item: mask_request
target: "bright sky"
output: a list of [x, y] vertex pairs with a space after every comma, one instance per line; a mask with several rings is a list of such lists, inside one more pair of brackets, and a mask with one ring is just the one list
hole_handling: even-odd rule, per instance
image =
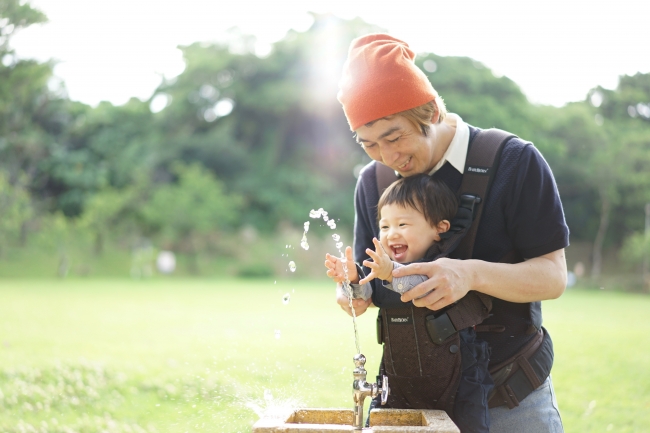
[[172, 78], [184, 69], [180, 53], [175, 46], [224, 39], [227, 29], [235, 26], [258, 37], [260, 52], [268, 51], [269, 44], [282, 38], [289, 28], [305, 31], [312, 21], [308, 11], [322, 13], [329, 12], [344, 18], [360, 17], [370, 23], [378, 25], [407, 42], [418, 52], [430, 52], [446, 56], [468, 56], [480, 61], [499, 74], [506, 75], [519, 84], [532, 102], [557, 105], [584, 99], [588, 90], [598, 85], [614, 89], [619, 75], [650, 71], [649, 36], [650, 0], [589, 1], [578, 0], [406, 0], [379, 2], [340, 0], [178, 0], [31, 0], [32, 4], [48, 15], [50, 23], [27, 29], [15, 37], [13, 45], [20, 57], [58, 60], [54, 73], [65, 82], [70, 98], [94, 105], [104, 99], [120, 105], [133, 96], [147, 100], [160, 82], [161, 74]]

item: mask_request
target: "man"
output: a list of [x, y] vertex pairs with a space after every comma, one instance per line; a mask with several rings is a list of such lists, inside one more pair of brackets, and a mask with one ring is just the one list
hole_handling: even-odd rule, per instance
[[[497, 366], [521, 353], [537, 336], [541, 334], [541, 300], [558, 298], [566, 287], [566, 267], [564, 249], [568, 244], [568, 230], [553, 175], [542, 156], [532, 145], [514, 137], [504, 145], [497, 171], [485, 202], [471, 260], [438, 259], [434, 262], [412, 264], [394, 271], [396, 277], [415, 274], [426, 275], [429, 279], [400, 297], [378, 284], [373, 284], [373, 297], [367, 301], [354, 299], [353, 306], [358, 316], [373, 304], [385, 309], [412, 302], [415, 307], [439, 310], [461, 299], [471, 290], [493, 297], [492, 316], [486, 319], [481, 337], [491, 345], [490, 368]], [[413, 62], [415, 55], [404, 42], [385, 34], [371, 34], [352, 41], [340, 84], [339, 99], [358, 142], [373, 161], [360, 173], [355, 194], [355, 223], [354, 260], [360, 263], [367, 258], [366, 249], [373, 247], [372, 238], [378, 234], [376, 207], [379, 197], [374, 164], [382, 163], [404, 177], [420, 173], [427, 173], [444, 181], [454, 192], [459, 190], [468, 149], [479, 130], [464, 123], [460, 117], [447, 113], [443, 102], [426, 77]], [[504, 396], [509, 405], [490, 406], [491, 432], [563, 432], [550, 376], [546, 377], [521, 401]], [[348, 301], [340, 286], [337, 290], [337, 301], [350, 315]], [[520, 260], [503, 259], [514, 255]]]

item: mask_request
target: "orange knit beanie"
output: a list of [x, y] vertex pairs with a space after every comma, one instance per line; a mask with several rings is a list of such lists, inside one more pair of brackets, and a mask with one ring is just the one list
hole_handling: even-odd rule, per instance
[[344, 66], [339, 86], [338, 100], [342, 105], [350, 126], [353, 131], [366, 123], [425, 104], [435, 99], [438, 95], [426, 76], [414, 63], [415, 54], [405, 42], [385, 34], [371, 34], [353, 40], [350, 46], [347, 60]]

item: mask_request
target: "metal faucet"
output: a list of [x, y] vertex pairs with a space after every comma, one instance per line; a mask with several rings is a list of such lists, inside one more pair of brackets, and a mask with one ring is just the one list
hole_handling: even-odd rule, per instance
[[[354, 415], [353, 426], [357, 430], [363, 429], [364, 403], [364, 399], [367, 397], [373, 398], [381, 394], [381, 404], [385, 405], [389, 394], [388, 379], [384, 374], [381, 378], [382, 383], [369, 383], [366, 380], [367, 373], [364, 367], [366, 362], [365, 356], [359, 353], [353, 357], [355, 365], [353, 372], [354, 379], [353, 384]], [[379, 382], [381, 376], [377, 376], [377, 381]]]

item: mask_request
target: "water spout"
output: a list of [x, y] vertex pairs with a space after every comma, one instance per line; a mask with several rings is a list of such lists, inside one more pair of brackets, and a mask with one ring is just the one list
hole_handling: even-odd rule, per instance
[[[366, 357], [362, 354], [358, 353], [353, 359], [356, 367], [353, 371], [353, 390], [354, 410], [353, 427], [357, 430], [363, 429], [364, 401], [366, 397], [374, 398], [380, 394], [382, 406], [386, 403], [389, 392], [388, 379], [385, 375], [381, 377], [382, 383], [369, 383], [366, 380], [367, 373], [365, 369]], [[378, 375], [377, 380], [379, 382], [380, 378]]]

